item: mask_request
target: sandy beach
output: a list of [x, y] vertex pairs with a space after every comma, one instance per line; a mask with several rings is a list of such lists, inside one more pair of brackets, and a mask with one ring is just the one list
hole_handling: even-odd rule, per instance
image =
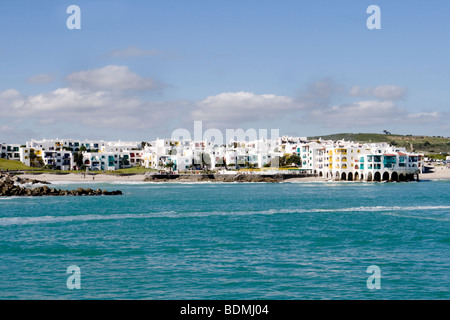
[[[50, 174], [47, 173], [43, 174], [25, 174], [20, 177], [50, 182], [81, 182], [79, 183], [88, 182], [144, 182], [144, 180], [147, 176], [143, 174], [129, 175], [100, 174], [92, 175], [86, 175], [73, 173], [65, 174]], [[420, 180], [446, 180], [450, 179], [450, 168], [442, 166], [434, 167], [434, 172], [428, 173], [424, 173], [420, 175]], [[326, 178], [312, 177], [305, 177], [301, 178], [285, 179], [283, 182], [299, 183], [304, 182], [326, 182]]]
[[79, 183], [88, 182], [123, 182], [127, 181], [132, 182], [143, 182], [146, 176], [144, 174], [140, 174], [124, 176], [120, 175], [106, 174], [86, 175], [73, 173], [67, 174], [25, 174], [20, 176], [23, 178], [34, 179], [42, 181], [53, 182], [81, 182]]
[[450, 168], [443, 166], [437, 166], [433, 168], [434, 172], [428, 173], [424, 173], [419, 176], [420, 180], [446, 180], [450, 179]]

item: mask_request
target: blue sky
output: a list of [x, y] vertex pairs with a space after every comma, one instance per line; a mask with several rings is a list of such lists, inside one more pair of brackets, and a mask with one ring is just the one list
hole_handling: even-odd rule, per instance
[[[386, 129], [394, 133], [450, 136], [449, 106], [450, 100], [450, 26], [448, 2], [355, 0], [286, 1], [199, 1], [93, 1], [22, 1], [0, 2], [0, 141], [21, 143], [32, 138], [87, 138], [149, 140], [159, 137], [169, 137], [175, 128], [192, 129], [194, 120], [202, 120], [205, 128], [279, 129], [281, 134], [308, 136], [341, 132], [381, 132]], [[81, 30], [68, 30], [66, 8], [73, 3], [81, 8]], [[366, 8], [373, 3], [381, 8], [381, 30], [368, 30]]]

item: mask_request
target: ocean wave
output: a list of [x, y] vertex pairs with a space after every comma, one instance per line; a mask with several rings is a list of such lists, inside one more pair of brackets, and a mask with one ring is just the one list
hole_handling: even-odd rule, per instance
[[26, 217], [10, 217], [0, 218], [0, 226], [26, 225], [43, 224], [71, 222], [80, 222], [109, 220], [136, 219], [163, 218], [189, 218], [215, 216], [264, 215], [305, 213], [325, 213], [348, 212], [378, 212], [385, 215], [400, 217], [444, 221], [450, 221], [450, 219], [439, 217], [432, 217], [416, 215], [403, 215], [397, 212], [418, 211], [445, 210], [450, 210], [450, 206], [429, 206], [407, 207], [393, 206], [391, 207], [377, 206], [375, 207], [364, 207], [334, 208], [324, 209], [320, 208], [312, 209], [272, 209], [260, 211], [234, 211], [190, 212], [180, 212], [170, 211], [166, 212], [144, 213], [128, 214], [130, 213], [102, 215], [95, 214], [62, 216], [48, 216]]
[[65, 181], [61, 180], [62, 181], [51, 181], [50, 183], [53, 185], [66, 185], [77, 184], [75, 185], [84, 184], [95, 184], [106, 183], [103, 181], [68, 181], [70, 180]]
[[[132, 219], [141, 219], [158, 217], [158, 215], [152, 214], [121, 214], [99, 215], [91, 215], [82, 215], [60, 216], [49, 216], [27, 217], [16, 217], [0, 218], [0, 226], [22, 225], [43, 224], [55, 223], [72, 222], [83, 222], [101, 220], [109, 220]], [[165, 214], [170, 214], [170, 212], [166, 213], [160, 213], [159, 216], [165, 216]]]

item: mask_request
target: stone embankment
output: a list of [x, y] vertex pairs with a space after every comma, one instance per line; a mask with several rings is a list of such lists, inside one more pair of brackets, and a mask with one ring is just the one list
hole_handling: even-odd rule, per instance
[[[30, 179], [23, 179], [17, 176], [11, 176], [7, 174], [5, 175], [0, 175], [0, 196], [81, 196], [116, 195], [120, 195], [123, 193], [119, 190], [115, 191], [109, 191], [98, 189], [97, 190], [80, 188], [73, 190], [64, 190], [47, 187], [48, 182]], [[43, 184], [43, 186], [27, 187], [23, 186], [23, 184], [31, 184], [31, 186], [38, 184]]]
[[265, 182], [276, 183], [281, 182], [287, 179], [310, 176], [312, 175], [290, 174], [220, 174], [154, 174], [149, 176], [143, 181], [152, 182], [222, 182]]

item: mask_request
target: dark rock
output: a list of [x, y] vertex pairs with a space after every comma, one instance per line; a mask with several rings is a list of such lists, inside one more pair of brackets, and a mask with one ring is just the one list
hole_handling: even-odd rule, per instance
[[70, 195], [74, 196], [87, 195], [91, 196], [98, 195], [122, 195], [122, 192], [119, 190], [110, 192], [105, 190], [98, 189], [95, 191], [89, 188], [87, 189], [79, 188], [75, 190], [63, 190], [59, 189], [51, 188], [46, 185], [33, 188], [26, 188], [18, 185], [14, 185], [15, 182], [20, 183], [45, 184], [49, 184], [48, 182], [35, 180], [23, 179], [15, 176], [11, 177], [8, 173], [7, 175], [0, 175], [0, 196], [66, 196]]

